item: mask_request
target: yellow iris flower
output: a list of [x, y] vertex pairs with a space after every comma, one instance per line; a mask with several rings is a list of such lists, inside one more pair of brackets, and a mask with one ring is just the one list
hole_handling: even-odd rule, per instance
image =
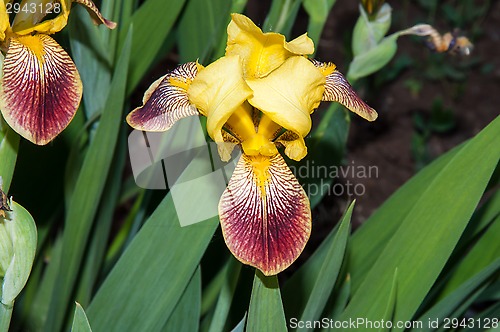
[[311, 114], [319, 105], [321, 101], [337, 101], [369, 121], [376, 120], [377, 113], [359, 98], [343, 76], [332, 63], [322, 63], [306, 57], [314, 52], [314, 43], [305, 34], [289, 42], [279, 33], [264, 33], [248, 17], [234, 13], [227, 29], [228, 39], [225, 56], [205, 67], [193, 62], [182, 65], [153, 83], [145, 94], [142, 106], [135, 109], [127, 117], [128, 123], [135, 129], [147, 131], [166, 131], [180, 118], [199, 114], [207, 117], [207, 130], [212, 139], [218, 143], [220, 158], [227, 162], [235, 145], [240, 145], [243, 153], [219, 203], [219, 211], [222, 230], [227, 246], [238, 260], [259, 269], [266, 275], [273, 275], [282, 271], [295, 261], [302, 251], [310, 235], [311, 227], [311, 212], [308, 197], [278, 151], [278, 147], [284, 147], [284, 153], [291, 159], [300, 160], [308, 153], [303, 139], [311, 129]]
[[[76, 2], [85, 6], [96, 24], [104, 24], [112, 30], [117, 24], [105, 19], [91, 0], [24, 0], [17, 4], [7, 0], [0, 0], [0, 47], [5, 55], [2, 71], [3, 75], [0, 85], [0, 110], [7, 123], [20, 135], [38, 145], [47, 144], [66, 128], [74, 116], [82, 98], [82, 85], [77, 68], [69, 56], [57, 42], [49, 36], [61, 30], [66, 26], [72, 3]], [[16, 14], [11, 26], [9, 22], [9, 14]], [[44, 20], [49, 14], [57, 14], [55, 18]]]

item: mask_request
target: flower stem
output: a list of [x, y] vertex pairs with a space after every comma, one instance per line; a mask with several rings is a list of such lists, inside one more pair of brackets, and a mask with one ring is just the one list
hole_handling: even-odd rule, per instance
[[13, 305], [8, 306], [2, 303], [0, 305], [0, 332], [8, 332], [13, 310]]

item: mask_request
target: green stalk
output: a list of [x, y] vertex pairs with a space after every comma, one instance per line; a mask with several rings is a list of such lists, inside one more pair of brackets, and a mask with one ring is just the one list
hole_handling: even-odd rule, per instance
[[8, 332], [12, 315], [13, 307], [14, 306], [6, 306], [3, 302], [0, 306], [0, 332]]

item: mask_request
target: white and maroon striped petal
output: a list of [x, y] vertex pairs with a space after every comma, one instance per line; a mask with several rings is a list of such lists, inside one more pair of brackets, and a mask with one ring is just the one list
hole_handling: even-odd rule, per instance
[[309, 238], [311, 230], [311, 217], [310, 204], [306, 194], [279, 153], [272, 157], [242, 155], [227, 187], [220, 200], [219, 209], [222, 230], [227, 246], [236, 258], [246, 264], [256, 267], [266, 275], [275, 275], [288, 267], [296, 260], [303, 250]]
[[132, 128], [139, 130], [158, 132], [165, 131], [172, 127], [176, 121], [182, 118], [200, 114], [195, 106], [190, 103], [187, 88], [198, 72], [198, 64], [194, 62], [189, 62], [178, 67], [171, 72], [154, 82], [146, 92], [143, 99], [143, 106], [134, 109], [127, 117], [127, 121]]
[[50, 37], [46, 35], [31, 35], [10, 39], [10, 44], [3, 65], [3, 71], [4, 75], [0, 87], [0, 109], [5, 119], [14, 130], [27, 139], [38, 145], [44, 145], [52, 140], [67, 127], [74, 116], [79, 105], [82, 95], [82, 84], [76, 67], [67, 53]]
[[73, 2], [79, 3], [85, 6], [85, 7], [89, 13], [93, 20], [96, 25], [100, 24], [104, 24], [106, 26], [110, 29], [114, 29], [115, 28], [117, 24], [116, 23], [105, 18], [103, 16], [100, 12], [96, 5], [90, 0], [73, 0]]
[[345, 77], [337, 70], [335, 64], [331, 63], [323, 63], [316, 60], [311, 60], [314, 65], [325, 75], [326, 79], [325, 89], [322, 100], [325, 101], [331, 101], [338, 102], [353, 112], [369, 121], [374, 121], [378, 117], [377, 112], [363, 101], [356, 93]]

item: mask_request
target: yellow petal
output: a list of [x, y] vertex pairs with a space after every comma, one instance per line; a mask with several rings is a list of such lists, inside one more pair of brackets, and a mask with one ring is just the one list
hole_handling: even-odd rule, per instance
[[3, 41], [5, 38], [5, 33], [7, 29], [8, 29], [10, 25], [9, 21], [9, 17], [7, 13], [5, 3], [4, 1], [0, 1], [0, 41]]
[[333, 101], [338, 102], [351, 111], [369, 121], [374, 121], [378, 117], [377, 112], [363, 101], [356, 93], [345, 77], [340, 72], [336, 70], [336, 66], [332, 63], [322, 63], [315, 60], [311, 60], [312, 62], [326, 78], [325, 91], [322, 100], [325, 101]]
[[[26, 35], [35, 32], [40, 32], [48, 34], [52, 34], [61, 30], [66, 26], [71, 6], [71, 0], [53, 1], [55, 0], [23, 0], [20, 4], [20, 10], [15, 17], [12, 26], [13, 31], [20, 35]], [[55, 18], [48, 20], [42, 22], [43, 18], [50, 14], [58, 14]]]
[[228, 40], [226, 50], [226, 55], [238, 55], [243, 59], [244, 71], [245, 77], [254, 78], [264, 77], [277, 68], [288, 58], [295, 55], [301, 55], [312, 54], [314, 51], [314, 45], [312, 40], [305, 34], [288, 43], [283, 35], [276, 33], [264, 33], [246, 16], [239, 14], [232, 14], [232, 20], [227, 28]]
[[160, 132], [168, 130], [179, 120], [188, 116], [199, 115], [196, 107], [190, 103], [187, 92], [187, 88], [198, 72], [198, 65], [194, 62], [190, 62], [179, 66], [171, 72], [154, 82], [146, 92], [143, 98], [143, 106], [134, 109], [127, 117], [127, 121], [133, 129], [155, 132]]
[[266, 77], [261, 79], [246, 80], [254, 93], [249, 102], [268, 116], [277, 124], [302, 136], [307, 135], [311, 128], [311, 122], [310, 113], [319, 105], [324, 91], [325, 77], [316, 69], [312, 63], [305, 58], [300, 56], [295, 56], [285, 61], [285, 63]]
[[74, 116], [79, 105], [82, 95], [82, 84], [76, 67], [67, 53], [49, 35], [37, 35], [11, 38], [9, 48], [3, 66], [4, 75], [0, 87], [0, 107], [2, 114], [9, 125], [22, 136], [36, 144], [43, 145], [51, 141], [67, 126]]
[[[105, 24], [108, 28], [113, 29], [116, 27], [116, 23], [105, 19], [91, 0], [23, 0], [20, 4], [20, 11], [17, 13], [13, 22], [13, 31], [20, 35], [25, 35], [34, 32], [39, 32], [47, 34], [53, 34], [63, 29], [67, 24], [72, 2], [80, 3], [85, 6], [95, 24]], [[59, 14], [55, 18], [48, 20], [42, 22], [43, 18], [50, 14]]]
[[298, 182], [279, 153], [272, 157], [242, 155], [228, 185], [221, 198], [219, 208], [221, 227], [226, 244], [235, 257], [243, 263], [259, 268], [265, 275], [274, 275], [284, 270], [298, 258], [307, 243], [311, 230], [311, 214], [309, 200], [303, 188]]
[[304, 141], [303, 137], [291, 131], [287, 131], [281, 135], [277, 138], [276, 143], [282, 144], [285, 148], [285, 153], [289, 158], [294, 160], [299, 161], [304, 158], [307, 154], [307, 148]]
[[196, 106], [203, 115], [207, 116], [207, 133], [217, 142], [223, 142], [223, 138], [221, 132], [223, 126], [232, 114], [236, 111], [247, 111], [251, 106], [244, 102], [251, 96], [252, 91], [245, 82], [242, 75], [242, 69], [239, 56], [231, 56], [221, 58], [200, 71], [189, 87], [188, 92], [190, 102]]

